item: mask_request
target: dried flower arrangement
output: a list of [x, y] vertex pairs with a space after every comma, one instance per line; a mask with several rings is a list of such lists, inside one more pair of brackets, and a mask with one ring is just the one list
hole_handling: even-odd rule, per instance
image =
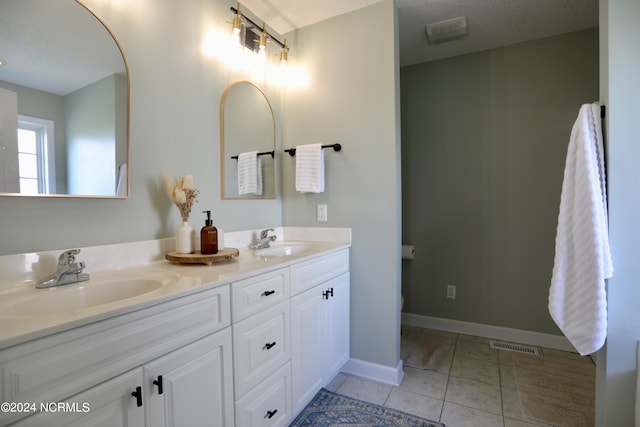
[[193, 205], [197, 200], [198, 190], [194, 187], [192, 175], [187, 175], [181, 178], [171, 177], [165, 174], [163, 174], [164, 185], [167, 193], [172, 202], [178, 207], [183, 222], [187, 222]]

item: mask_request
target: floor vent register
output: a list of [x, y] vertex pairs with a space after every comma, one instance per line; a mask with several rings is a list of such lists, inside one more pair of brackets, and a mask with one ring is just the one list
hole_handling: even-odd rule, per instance
[[493, 349], [503, 350], [521, 353], [525, 354], [538, 356], [542, 356], [542, 352], [540, 348], [526, 345], [493, 340], [490, 340], [490, 347]]

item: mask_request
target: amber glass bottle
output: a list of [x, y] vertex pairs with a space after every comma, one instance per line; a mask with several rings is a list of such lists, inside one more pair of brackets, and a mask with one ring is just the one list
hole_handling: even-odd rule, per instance
[[211, 217], [211, 211], [210, 210], [202, 212], [207, 214], [207, 218], [205, 222], [205, 226], [201, 230], [200, 234], [201, 248], [201, 254], [216, 254], [218, 251], [218, 235], [216, 227], [213, 224]]

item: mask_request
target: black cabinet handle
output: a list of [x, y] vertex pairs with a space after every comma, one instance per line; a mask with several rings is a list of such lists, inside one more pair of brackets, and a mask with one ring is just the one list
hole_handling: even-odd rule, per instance
[[141, 386], [137, 386], [135, 391], [131, 393], [132, 396], [137, 398], [136, 399], [137, 407], [141, 407], [143, 405], [142, 398], [142, 390]]
[[323, 299], [324, 299], [328, 300], [329, 296], [327, 291], [325, 291], [322, 293]]
[[155, 385], [158, 387], [158, 394], [163, 394], [163, 379], [162, 375], [158, 375], [157, 380], [154, 380], [153, 383]]
[[271, 290], [263, 292], [262, 296], [268, 296], [273, 294], [277, 291], [273, 290]]
[[270, 419], [277, 413], [277, 409], [275, 409], [271, 411], [267, 411], [266, 416], [266, 418]]
[[331, 288], [327, 291], [328, 293], [332, 298], [334, 295], [334, 290], [335, 289]]
[[276, 345], [276, 342], [275, 341], [271, 343], [266, 343], [265, 346], [266, 349], [269, 350]]

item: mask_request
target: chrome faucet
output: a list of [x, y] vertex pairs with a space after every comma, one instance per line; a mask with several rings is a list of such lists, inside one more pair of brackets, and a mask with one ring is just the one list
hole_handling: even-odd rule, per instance
[[57, 271], [53, 274], [37, 281], [36, 288], [47, 288], [89, 280], [89, 274], [82, 272], [85, 267], [85, 262], [76, 262], [75, 257], [80, 251], [80, 249], [74, 249], [63, 252], [58, 258]]
[[249, 246], [249, 248], [254, 249], [261, 249], [268, 248], [271, 242], [276, 240], [276, 236], [274, 235], [268, 236], [269, 231], [275, 231], [272, 229], [261, 230], [259, 240]]

